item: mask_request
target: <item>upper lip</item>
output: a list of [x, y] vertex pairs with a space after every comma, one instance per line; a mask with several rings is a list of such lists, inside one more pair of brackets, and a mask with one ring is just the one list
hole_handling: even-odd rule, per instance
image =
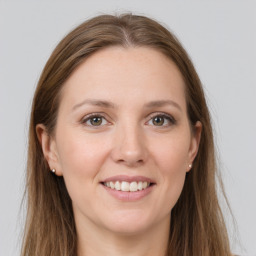
[[138, 182], [141, 181], [145, 181], [151, 183], [155, 183], [153, 179], [143, 176], [133, 176], [121, 175], [117, 175], [115, 176], [109, 177], [101, 181], [101, 182], [105, 183], [103, 182], [108, 182], [112, 181], [114, 182], [119, 181], [123, 182], [122, 181], [130, 182], [129, 183], [134, 181]]

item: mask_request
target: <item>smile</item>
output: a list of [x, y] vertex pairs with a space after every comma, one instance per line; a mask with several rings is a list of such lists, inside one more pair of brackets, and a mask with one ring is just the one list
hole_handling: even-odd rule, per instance
[[107, 182], [104, 182], [103, 185], [114, 190], [126, 192], [132, 192], [141, 191], [147, 188], [151, 185], [151, 183], [146, 181], [138, 181], [140, 182], [134, 181], [130, 182], [124, 181], [111, 181]]

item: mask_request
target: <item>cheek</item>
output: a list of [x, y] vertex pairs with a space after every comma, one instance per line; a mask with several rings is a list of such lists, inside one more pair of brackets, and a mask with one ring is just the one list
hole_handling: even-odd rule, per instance
[[[165, 214], [169, 213], [176, 203], [180, 195], [183, 188], [186, 175], [189, 146], [188, 139], [180, 139], [177, 137], [175, 138], [164, 141], [156, 147], [159, 150], [155, 150], [155, 158], [159, 171], [159, 178], [161, 186], [161, 194], [159, 204], [164, 205], [165, 209], [164, 210]], [[186, 136], [182, 137], [186, 138]]]
[[169, 194], [170, 200], [171, 202], [176, 201], [178, 198], [182, 190], [186, 173], [186, 163], [185, 165], [187, 155], [186, 153], [181, 151], [177, 151], [173, 149], [168, 151], [160, 159], [161, 163], [160, 173], [165, 191], [168, 196]]
[[186, 172], [187, 168], [187, 164], [189, 153], [189, 136], [184, 135], [182, 136], [174, 136], [170, 138], [166, 138], [165, 140], [160, 141], [155, 145], [154, 150], [155, 160], [156, 158], [157, 164], [161, 167], [160, 169], [162, 172], [164, 176], [168, 176], [177, 175], [181, 172]]
[[74, 206], [79, 208], [83, 205], [86, 205], [90, 207], [93, 207], [91, 199], [93, 197], [91, 196], [96, 194], [95, 188], [98, 186], [95, 186], [98, 181], [97, 178], [105, 158], [107, 154], [107, 145], [98, 140], [100, 138], [86, 136], [83, 134], [71, 134], [62, 135], [59, 140], [59, 150], [58, 148], [60, 166], [67, 189], [72, 201]]
[[77, 179], [85, 182], [93, 182], [94, 178], [100, 170], [101, 163], [105, 160], [107, 149], [107, 145], [101, 142], [100, 137], [94, 136], [87, 136], [82, 133], [72, 134], [74, 133], [66, 133], [66, 135], [64, 134], [60, 137], [58, 145], [59, 159], [62, 173], [64, 177], [68, 176], [73, 179]]

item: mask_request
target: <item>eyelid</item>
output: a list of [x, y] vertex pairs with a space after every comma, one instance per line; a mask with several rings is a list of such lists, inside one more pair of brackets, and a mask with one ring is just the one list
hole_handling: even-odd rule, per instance
[[[145, 123], [147, 124], [155, 117], [160, 116], [166, 119], [171, 123], [170, 125], [166, 125], [158, 126], [159, 128], [162, 127], [168, 127], [168, 126], [176, 124], [177, 121], [176, 120], [173, 116], [164, 112], [156, 112], [149, 114], [147, 119], [150, 119]], [[96, 112], [85, 115], [80, 121], [83, 125], [84, 124], [89, 120], [94, 117], [100, 117], [104, 119], [105, 119], [108, 124], [110, 124], [112, 123], [108, 121], [108, 118], [107, 118], [105, 113], [99, 112]], [[89, 127], [97, 128], [97, 126], [89, 125], [86, 126]], [[103, 125], [99, 125], [98, 128], [107, 125], [105, 124]]]
[[[93, 112], [95, 113], [91, 113], [84, 116], [83, 117], [80, 122], [83, 124], [87, 124], [85, 123], [91, 119], [91, 118], [95, 117], [99, 117], [103, 119], [105, 119], [108, 124], [111, 123], [108, 120], [108, 119], [104, 113], [98, 112]], [[90, 127], [97, 128], [97, 126], [89, 125], [85, 125], [88, 127]], [[107, 125], [105, 124], [103, 125], [99, 125], [98, 128], [103, 126]]]
[[[151, 113], [149, 116], [150, 120], [149, 118], [149, 121], [145, 122], [147, 123], [153, 119], [155, 117], [160, 116], [168, 120], [171, 124], [172, 125], [176, 124], [177, 121], [176, 120], [173, 116], [164, 112], [153, 112], [155, 113]], [[160, 128], [163, 127], [167, 127], [170, 125], [165, 125], [161, 126], [155, 126]]]

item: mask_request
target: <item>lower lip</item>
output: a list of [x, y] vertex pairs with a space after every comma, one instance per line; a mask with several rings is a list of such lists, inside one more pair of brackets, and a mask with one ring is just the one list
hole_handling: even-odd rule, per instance
[[153, 190], [154, 186], [155, 185], [152, 185], [148, 187], [147, 188], [140, 191], [132, 192], [128, 192], [112, 189], [101, 184], [106, 191], [112, 196], [117, 199], [123, 201], [136, 201], [141, 199], [145, 197]]

